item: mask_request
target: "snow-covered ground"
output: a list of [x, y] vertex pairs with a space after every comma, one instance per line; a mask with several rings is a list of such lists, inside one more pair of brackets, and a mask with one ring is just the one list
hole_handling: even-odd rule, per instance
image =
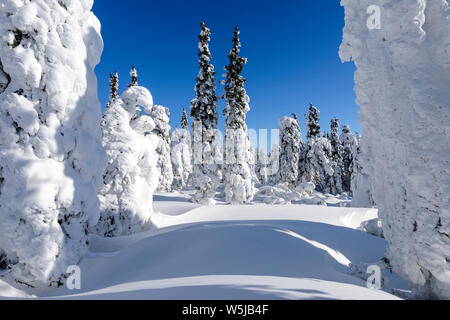
[[362, 222], [376, 218], [377, 210], [332, 206], [296, 205], [272, 205], [258, 204], [243, 206], [219, 205], [207, 207], [187, 202], [190, 195], [181, 193], [155, 194], [154, 205], [156, 213], [151, 217], [156, 228], [131, 236], [107, 239], [91, 235], [89, 253], [80, 264], [82, 289], [78, 291], [71, 291], [64, 287], [46, 292], [35, 292], [13, 288], [0, 279], [0, 297], [31, 297], [65, 299], [399, 299], [390, 293], [392, 288], [406, 290], [406, 283], [397, 276], [386, 271], [385, 277], [389, 278], [385, 291], [368, 290], [365, 280], [350, 273], [350, 264], [357, 265], [379, 264], [384, 255], [386, 245], [384, 240], [357, 230]]

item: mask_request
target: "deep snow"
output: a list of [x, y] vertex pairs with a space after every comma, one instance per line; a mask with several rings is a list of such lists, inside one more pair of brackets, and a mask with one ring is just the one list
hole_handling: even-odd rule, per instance
[[[28, 292], [42, 298], [87, 299], [398, 299], [388, 292], [367, 289], [365, 281], [349, 273], [349, 264], [378, 263], [384, 256], [386, 245], [384, 240], [355, 229], [363, 222], [377, 217], [377, 210], [342, 207], [299, 205], [264, 205], [232, 206], [220, 204], [208, 207], [188, 202], [190, 195], [185, 193], [163, 193], [155, 195], [154, 205], [156, 213], [152, 216], [152, 221], [157, 228], [130, 236], [108, 239], [95, 236], [90, 236], [90, 251], [80, 264], [82, 279], [82, 291], [72, 291], [65, 288], [44, 292]], [[391, 287], [406, 289], [406, 285], [398, 276], [387, 273]], [[22, 297], [24, 293], [11, 288], [6, 290], [0, 281], [0, 295]]]

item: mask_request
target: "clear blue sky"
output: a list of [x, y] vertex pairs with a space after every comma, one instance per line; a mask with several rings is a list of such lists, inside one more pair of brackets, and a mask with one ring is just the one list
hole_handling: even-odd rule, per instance
[[[198, 38], [201, 20], [212, 30], [212, 40], [210, 46], [217, 75], [216, 80], [222, 79], [223, 68], [228, 62], [227, 54], [231, 48], [234, 25], [238, 25], [241, 31], [242, 55], [250, 59], [243, 72], [247, 79], [246, 90], [251, 99], [251, 109], [247, 117], [248, 128], [257, 129], [272, 129], [278, 127], [278, 118], [295, 112], [299, 115], [303, 134], [305, 127], [304, 115], [310, 102], [317, 106], [321, 112], [321, 127], [328, 132], [331, 118], [337, 116], [342, 124], [349, 124], [352, 130], [362, 132], [358, 120], [358, 110], [353, 89], [353, 63], [341, 64], [338, 54], [344, 23], [344, 12], [337, 0], [229, 0], [225, 1], [209, 0], [96, 0], [93, 9], [102, 24], [102, 33], [105, 45], [102, 61], [96, 70], [99, 82], [99, 97], [104, 107], [108, 98], [108, 75], [115, 70], [119, 71], [121, 92], [129, 83], [129, 70], [132, 64], [136, 65], [139, 75], [139, 83], [150, 90], [156, 103], [170, 108], [172, 127], [179, 126], [182, 107], [188, 108], [195, 94], [193, 90], [198, 70]], [[218, 108], [221, 116], [224, 105], [222, 100]], [[218, 84], [218, 96], [223, 92], [222, 86]], [[218, 125], [223, 129], [223, 117]]]

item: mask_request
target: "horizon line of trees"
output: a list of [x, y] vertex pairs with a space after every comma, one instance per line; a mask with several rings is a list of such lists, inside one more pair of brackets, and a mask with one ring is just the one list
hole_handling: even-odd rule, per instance
[[[228, 55], [229, 63], [225, 68], [224, 80], [219, 81], [225, 88], [222, 99], [226, 100], [226, 106], [223, 112], [225, 119], [225, 138], [222, 145], [217, 127], [219, 115], [217, 109], [219, 99], [216, 94], [215, 71], [210, 61], [212, 57], [209, 48], [211, 31], [201, 22], [201, 32], [199, 36], [199, 71], [195, 86], [196, 98], [192, 100], [190, 114], [192, 121], [191, 132], [189, 128], [188, 115], [184, 107], [181, 122], [181, 129], [176, 129], [171, 133], [169, 109], [161, 106], [154, 106], [148, 115], [156, 125], [151, 131], [158, 139], [158, 145], [156, 149], [159, 176], [158, 191], [180, 190], [189, 186], [195, 187], [197, 191], [191, 201], [213, 205], [216, 191], [221, 184], [225, 184], [224, 195], [226, 202], [235, 204], [250, 203], [256, 191], [255, 184], [270, 185], [281, 183], [294, 190], [300, 184], [313, 183], [316, 191], [336, 195], [353, 191], [358, 187], [356, 181], [364, 174], [361, 164], [357, 163], [361, 136], [353, 134], [347, 125], [342, 126], [342, 133], [339, 132], [339, 123], [337, 117], [331, 120], [330, 133], [321, 131], [319, 120], [319, 110], [311, 103], [306, 114], [306, 141], [303, 141], [298, 116], [294, 113], [289, 117], [279, 118], [279, 144], [268, 153], [251, 146], [245, 122], [250, 100], [244, 88], [246, 79], [240, 75], [247, 60], [239, 55], [241, 44], [239, 37], [240, 31], [235, 27], [232, 48]], [[110, 74], [110, 100], [107, 107], [119, 96], [118, 73]], [[130, 72], [131, 82], [127, 88], [138, 85], [137, 72], [134, 65]], [[132, 119], [136, 119], [145, 114], [142, 109], [136, 105], [136, 112]]]

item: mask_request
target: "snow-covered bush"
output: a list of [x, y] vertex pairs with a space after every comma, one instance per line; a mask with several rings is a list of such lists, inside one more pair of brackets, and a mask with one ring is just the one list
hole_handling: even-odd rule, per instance
[[171, 136], [171, 158], [173, 170], [174, 177], [173, 182], [173, 189], [180, 190], [187, 186], [192, 170], [191, 140], [191, 137], [188, 128], [187, 115], [185, 110], [183, 110], [182, 129], [175, 129]]
[[250, 99], [246, 93], [244, 86], [246, 79], [240, 75], [246, 62], [247, 64], [247, 59], [239, 56], [241, 45], [239, 38], [239, 29], [236, 27], [234, 32], [233, 47], [228, 55], [229, 59], [229, 63], [225, 68], [226, 72], [224, 81], [222, 82], [225, 86], [223, 98], [226, 99], [226, 106], [223, 113], [226, 118], [225, 125], [226, 138], [225, 141], [224, 163], [222, 168], [225, 185], [225, 200], [229, 203], [238, 204], [249, 203], [253, 198], [255, 192], [254, 187], [254, 174], [250, 165], [254, 163], [253, 154], [247, 134], [246, 115], [250, 110], [249, 103]]
[[450, 13], [449, 2], [445, 0], [410, 0], [406, 1], [392, 0], [379, 1], [381, 18], [380, 29], [368, 28], [366, 12], [368, 7], [375, 2], [371, 0], [342, 0], [346, 14], [346, 22], [340, 56], [343, 61], [354, 61], [357, 68], [355, 76], [357, 101], [361, 108], [361, 121], [364, 131], [362, 141], [363, 167], [368, 174], [374, 199], [379, 209], [379, 215], [383, 225], [383, 232], [388, 244], [388, 258], [395, 271], [410, 281], [423, 297], [450, 298], [450, 200], [449, 165], [450, 127]]
[[68, 265], [77, 264], [87, 249], [87, 229], [97, 222], [99, 214], [97, 191], [101, 184], [101, 173], [106, 163], [106, 156], [101, 145], [101, 110], [97, 95], [97, 86], [94, 68], [99, 62], [103, 46], [100, 34], [100, 23], [91, 11], [92, 1], [62, 1], [52, 0], [30, 1], [23, 0], [7, 1], [0, 2], [0, 217], [0, 249], [13, 266], [12, 275], [17, 280], [35, 287], [43, 284], [56, 283], [61, 284]]
[[159, 174], [157, 167], [157, 155], [155, 151], [158, 144], [158, 137], [152, 132], [156, 126], [152, 118], [145, 115], [134, 119], [137, 104], [143, 108], [148, 115], [152, 112], [153, 99], [149, 91], [143, 87], [131, 86], [123, 93], [121, 97], [114, 100], [105, 111], [104, 119], [102, 127], [103, 131], [103, 144], [108, 156], [108, 165], [103, 175], [104, 185], [99, 194], [101, 205], [101, 216], [97, 225], [93, 228], [94, 232], [100, 235], [110, 237], [132, 234], [141, 231], [147, 224], [152, 213], [152, 196], [158, 184]]
[[286, 183], [294, 188], [298, 180], [299, 174], [299, 159], [302, 148], [302, 138], [298, 121], [298, 119], [287, 117], [283, 117], [279, 119], [279, 143], [280, 147], [279, 170], [279, 179], [280, 183]]
[[161, 191], [170, 192], [172, 189], [173, 178], [174, 178], [171, 158], [170, 141], [171, 137], [170, 116], [169, 109], [162, 106], [154, 105], [149, 115], [153, 120], [155, 124], [155, 127], [152, 132], [158, 137], [158, 145], [156, 149], [158, 156], [157, 166], [160, 173], [159, 178], [158, 190]]
[[218, 115], [217, 111], [218, 99], [215, 92], [216, 88], [214, 67], [210, 62], [212, 56], [209, 49], [209, 44], [211, 32], [204, 23], [201, 23], [202, 30], [199, 37], [199, 72], [195, 85], [196, 98], [191, 101], [191, 110], [190, 114], [193, 119], [192, 129], [193, 143], [193, 172], [192, 176], [193, 184], [197, 190], [191, 201], [202, 203], [215, 204], [214, 198], [217, 187], [221, 180], [220, 162], [220, 148], [218, 142], [219, 139], [217, 129]]

